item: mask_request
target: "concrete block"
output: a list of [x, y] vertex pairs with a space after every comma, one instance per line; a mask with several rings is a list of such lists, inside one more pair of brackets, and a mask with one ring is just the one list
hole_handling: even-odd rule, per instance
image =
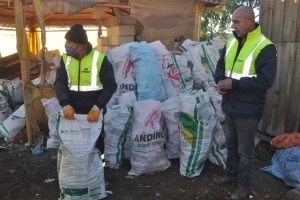
[[99, 45], [94, 48], [102, 53], [106, 53], [108, 50], [113, 48], [117, 46], [107, 45]]
[[107, 35], [108, 37], [113, 36], [120, 36], [135, 35], [135, 29], [134, 25], [120, 25], [122, 26], [118, 26], [107, 28]]
[[102, 37], [97, 39], [98, 43], [98, 46], [107, 45], [108, 45], [108, 42], [107, 37]]
[[100, 43], [102, 45], [120, 45], [125, 43], [134, 42], [134, 36], [132, 35], [130, 36], [117, 36], [105, 37], [101, 37], [100, 40], [101, 40]]
[[108, 27], [106, 28], [122, 25], [132, 25], [136, 24], [136, 19], [130, 16], [122, 16], [118, 17], [115, 17], [104, 19], [102, 21], [103, 26]]

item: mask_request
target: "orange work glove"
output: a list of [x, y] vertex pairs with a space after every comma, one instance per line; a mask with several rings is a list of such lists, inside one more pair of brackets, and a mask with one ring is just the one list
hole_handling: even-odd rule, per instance
[[300, 146], [300, 133], [296, 133], [298, 134], [295, 134], [295, 136], [292, 141], [295, 145]]
[[89, 122], [97, 122], [99, 118], [100, 110], [96, 105], [94, 105], [89, 112], [87, 118]]
[[76, 118], [74, 117], [75, 111], [72, 106], [68, 105], [66, 106], [64, 106], [63, 109], [64, 118], [69, 120], [73, 120]]
[[277, 148], [288, 148], [292, 147], [297, 146], [298, 140], [298, 134], [296, 133], [286, 133], [279, 135], [272, 139], [270, 143], [273, 146]]

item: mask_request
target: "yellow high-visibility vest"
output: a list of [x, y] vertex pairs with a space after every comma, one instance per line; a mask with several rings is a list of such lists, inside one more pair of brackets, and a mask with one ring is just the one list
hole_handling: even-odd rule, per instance
[[248, 33], [246, 41], [239, 54], [235, 62], [235, 58], [238, 48], [238, 40], [234, 37], [230, 38], [226, 44], [225, 65], [225, 76], [231, 78], [240, 80], [239, 79], [243, 77], [256, 77], [255, 62], [256, 59], [261, 50], [266, 46], [273, 43], [262, 34], [260, 26], [258, 26], [254, 31]]
[[[63, 55], [63, 58], [68, 76], [68, 85], [71, 91], [95, 91], [103, 89], [103, 87], [99, 76], [103, 60], [104, 60], [105, 54], [101, 53], [97, 50], [93, 49], [90, 53], [83, 58], [79, 64], [78, 60], [66, 54]], [[80, 78], [80, 84], [79, 81], [79, 76]]]

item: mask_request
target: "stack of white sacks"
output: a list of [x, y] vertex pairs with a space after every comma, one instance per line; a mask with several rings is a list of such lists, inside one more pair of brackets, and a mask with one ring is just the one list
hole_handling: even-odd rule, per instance
[[208, 46], [204, 43], [198, 43], [187, 39], [181, 46], [182, 54], [178, 55], [171, 54], [159, 40], [151, 43], [141, 42], [127, 43], [109, 50], [106, 54], [114, 67], [115, 75], [118, 88], [108, 105], [108, 110], [104, 120], [105, 124], [105, 157], [106, 167], [118, 169], [123, 159], [130, 159], [131, 165], [130, 175], [138, 175], [167, 169], [170, 165], [169, 159], [180, 158], [180, 173], [185, 176], [191, 177], [200, 175], [207, 158], [214, 164], [224, 167], [227, 154], [223, 129], [220, 123], [225, 119], [221, 109], [221, 96], [216, 92], [213, 77], [219, 53], [218, 49], [212, 45]]
[[[225, 168], [226, 150], [224, 132], [220, 123], [225, 119], [221, 109], [221, 96], [216, 92], [213, 77], [219, 55], [219, 48], [213, 44], [208, 46], [203, 42], [198, 43], [187, 39], [180, 47], [182, 54], [172, 55], [159, 40], [151, 43], [141, 42], [127, 43], [109, 50], [107, 55], [114, 67], [116, 80], [118, 87], [107, 107], [107, 112], [104, 119], [105, 127], [105, 159], [106, 167], [118, 169], [123, 159], [130, 159], [131, 165], [130, 175], [138, 175], [167, 169], [170, 165], [169, 159], [180, 158], [180, 173], [185, 176], [191, 177], [200, 175], [207, 158], [213, 163]], [[56, 132], [55, 123], [56, 114], [61, 109], [56, 98], [43, 101], [49, 121], [49, 138], [47, 142], [47, 148], [59, 148], [60, 140]], [[1, 123], [0, 132], [8, 140], [21, 130], [5, 132], [1, 128], [6, 123]], [[2, 109], [3, 121], [12, 111]], [[22, 128], [25, 123], [25, 115], [23, 111], [18, 118], [22, 120]], [[1, 101], [7, 100], [2, 94]], [[23, 106], [17, 110], [24, 111]]]
[[17, 78], [13, 80], [0, 79], [0, 137], [4, 137], [5, 141], [9, 141], [15, 136], [24, 128], [25, 124], [25, 109], [23, 103], [23, 94], [22, 83], [20, 79], [21, 78]]
[[[16, 136], [18, 135], [25, 126], [25, 107], [23, 104], [23, 89], [22, 82], [19, 77], [13, 80], [0, 79], [0, 137], [4, 137], [5, 140], [9, 142]], [[43, 98], [41, 101], [44, 106], [46, 114], [48, 118], [49, 136], [47, 139], [47, 148], [58, 148], [61, 142], [56, 131], [56, 116], [61, 107], [58, 102], [57, 98], [54, 97], [50, 99]], [[53, 65], [50, 66], [52, 70], [49, 79], [47, 79], [48, 84], [53, 84], [55, 79], [56, 73], [56, 69], [58, 68], [61, 57], [56, 55], [53, 59]], [[40, 77], [36, 78], [37, 79], [32, 80], [33, 84], [37, 85], [41, 83]]]

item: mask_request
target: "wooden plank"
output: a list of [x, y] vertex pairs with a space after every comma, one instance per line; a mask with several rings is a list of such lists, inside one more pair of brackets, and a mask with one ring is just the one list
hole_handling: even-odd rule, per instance
[[273, 128], [274, 115], [275, 116], [276, 116], [278, 112], [280, 97], [281, 99], [281, 93], [279, 92], [280, 88], [279, 89], [280, 85], [279, 81], [281, 80], [281, 75], [279, 71], [280, 66], [279, 65], [281, 61], [281, 56], [282, 47], [281, 43], [278, 44], [274, 43], [277, 47], [278, 51], [277, 66], [277, 72], [276, 77], [272, 86], [267, 93], [266, 99], [266, 103], [264, 111], [263, 120], [261, 120], [261, 124], [259, 129], [263, 132], [266, 132], [271, 135], [277, 135], [276, 131]]
[[[28, 57], [28, 44], [26, 31], [25, 29], [23, 15], [24, 17], [23, 10], [23, 5], [21, 0], [14, 1], [15, 13], [16, 30], [17, 42], [17, 49], [20, 60], [21, 66], [21, 72], [23, 87], [24, 89], [24, 83], [29, 80], [28, 67], [27, 69]], [[25, 119], [26, 127], [27, 139], [29, 144], [32, 144], [33, 140], [33, 135], [31, 123], [29, 119], [28, 113], [29, 99], [25, 97], [26, 93], [25, 90], [23, 94], [24, 96], [24, 101], [26, 117]]]
[[[278, 74], [277, 72], [277, 77], [274, 82], [272, 87], [267, 91], [266, 100], [266, 104], [265, 106], [262, 120], [260, 122], [259, 129], [264, 132], [268, 132], [269, 134], [273, 134], [274, 131], [271, 128], [272, 120], [272, 116], [275, 109], [276, 111], [276, 103], [275, 99], [278, 99], [278, 94], [276, 88], [276, 81], [278, 78]], [[271, 27], [273, 22], [273, 18], [272, 18], [274, 10], [274, 0], [270, 0], [268, 1], [261, 1], [260, 4], [260, 16], [259, 18], [262, 31], [262, 33], [266, 35], [268, 38], [272, 39], [272, 29]]]
[[195, 15], [194, 24], [194, 41], [200, 41], [201, 24], [201, 17], [203, 12], [205, 8], [205, 3], [203, 2], [197, 2], [196, 5]]
[[[294, 129], [299, 131], [300, 129], [300, 110], [299, 101], [294, 105], [298, 105], [297, 108], [298, 106], [297, 118], [296, 116], [295, 122]], [[300, 56], [296, 56], [297, 59], [296, 60], [295, 65], [297, 66], [296, 71], [295, 73], [297, 74], [295, 78], [296, 81], [297, 79], [299, 83], [300, 78]], [[297, 85], [299, 86], [292, 84], [294, 85], [296, 90], [297, 90], [298, 98], [299, 99], [300, 97], [299, 84]], [[297, 54], [295, 55], [299, 55], [300, 53], [300, 44], [298, 41], [297, 44]]]
[[289, 65], [288, 63], [290, 74], [292, 75], [288, 78], [290, 79], [290, 83], [288, 87], [290, 88], [290, 92], [288, 106], [287, 115], [285, 118], [285, 131], [288, 132], [298, 132], [300, 129], [299, 130], [300, 112], [300, 106], [298, 106], [300, 101], [300, 92], [299, 88], [300, 82], [300, 59], [299, 55], [300, 51], [300, 43], [293, 43], [292, 49], [291, 52], [292, 53], [289, 57], [291, 58]]
[[220, 7], [205, 7], [205, 10], [208, 10], [216, 12], [223, 12], [224, 10], [224, 6]]
[[300, 42], [299, 44], [300, 36], [300, 0], [269, 0], [267, 1], [261, 1], [260, 20], [263, 33], [269, 37], [276, 45], [278, 50], [278, 60], [276, 80], [272, 88], [267, 93], [265, 111], [259, 127], [262, 132], [266, 132], [272, 135], [278, 135], [287, 132], [300, 131], [300, 92], [299, 88], [300, 82]]
[[[273, 100], [268, 99], [267, 104], [273, 104], [273, 109], [270, 111], [270, 108], [267, 110], [272, 112], [271, 123], [268, 127], [267, 132], [273, 135], [276, 135], [292, 131], [296, 128], [296, 119], [299, 119], [299, 87], [298, 89], [299, 81], [299, 71], [297, 63], [300, 60], [297, 58], [297, 53], [296, 49], [300, 46], [290, 42], [288, 43], [284, 42], [277, 45], [278, 49], [278, 61], [277, 76], [275, 84], [275, 94]], [[266, 124], [266, 120], [264, 123]]]
[[287, 1], [275, 0], [274, 3], [274, 13], [272, 22], [269, 23], [272, 23], [271, 30], [271, 37], [273, 40], [273, 42], [278, 41], [282, 41], [282, 36], [283, 28], [282, 30], [283, 25], [284, 13], [284, 5], [286, 2]]
[[[296, 21], [297, 19], [296, 24], [296, 33], [299, 33], [300, 31], [300, 1], [296, 1], [298, 2], [294, 2], [298, 4], [294, 6], [297, 7], [297, 16]], [[300, 34], [296, 34], [296, 41], [299, 42], [300, 40]]]
[[195, 13], [194, 26], [194, 33], [193, 40], [195, 41], [199, 41], [200, 37], [199, 38], [199, 33], [200, 31], [201, 25], [199, 27], [199, 24], [201, 24], [200, 18], [200, 2], [197, 2], [196, 5]]
[[283, 41], [288, 41], [286, 42], [292, 41], [296, 41], [297, 35], [300, 33], [296, 32], [296, 24], [299, 19], [300, 18], [297, 18], [299, 10], [297, 4], [299, 4], [299, 1], [289, 0], [287, 1], [285, 1], [284, 7], [284, 13], [283, 26], [279, 28], [281, 28], [283, 32]]
[[287, 192], [287, 200], [299, 200], [300, 198], [300, 188], [296, 188], [294, 189], [293, 189]]
[[9, 55], [2, 58], [0, 58], [0, 68], [5, 67], [11, 63], [13, 63], [20, 60], [19, 59], [18, 53], [14, 53], [14, 54]]
[[271, 28], [273, 21], [272, 16], [274, 15], [272, 14], [274, 11], [274, 0], [270, 0], [268, 1], [261, 1], [260, 4], [260, 14], [259, 19], [262, 31], [267, 37], [271, 39]]
[[131, 9], [130, 8], [132, 7], [128, 5], [111, 4], [100, 4], [99, 6], [107, 7], [114, 8]]
[[288, 76], [288, 67], [287, 69], [288, 58], [284, 55], [288, 55], [291, 53], [289, 47], [290, 46], [285, 43], [280, 43], [278, 46], [278, 57], [277, 72], [278, 78], [276, 81], [276, 87], [275, 91], [277, 96], [275, 100], [274, 98], [275, 103], [274, 108], [272, 115], [272, 131], [275, 132], [283, 133], [284, 132], [284, 128], [283, 117], [285, 115], [286, 109], [286, 98], [288, 97], [288, 93], [290, 93], [286, 91], [287, 80]]
[[[278, 63], [277, 65], [277, 72], [276, 77], [273, 84], [271, 88], [267, 91], [266, 100], [265, 99], [266, 104], [264, 108], [263, 118], [262, 119], [259, 126], [259, 130], [266, 132], [272, 135], [274, 134], [274, 132], [271, 128], [273, 116], [276, 111], [277, 107], [277, 102], [279, 97], [278, 90], [278, 84], [276, 84], [279, 79], [280, 79], [280, 75], [278, 72]], [[279, 50], [277, 56], [278, 56], [277, 62], [279, 63], [279, 57], [280, 53], [279, 52], [282, 51], [278, 48], [279, 46], [279, 45], [275, 43], [278, 49]]]
[[[299, 99], [295, 96], [295, 91], [297, 95], [297, 93], [299, 93], [297, 90], [293, 91], [292, 90], [296, 86], [292, 86], [295, 84], [300, 81], [294, 79], [294, 78], [296, 76], [295, 72], [294, 74], [296, 66], [295, 64], [296, 56], [296, 44], [292, 42], [288, 42], [287, 45], [288, 45], [290, 50], [290, 54], [286, 54], [287, 59], [288, 59], [286, 64], [287, 70], [287, 74], [286, 91], [287, 95], [285, 101], [286, 99], [286, 107], [285, 112], [283, 116], [284, 125], [285, 129], [284, 131], [286, 132], [293, 131], [288, 128], [296, 117], [297, 108], [296, 110], [295, 108], [295, 104], [296, 106], [298, 101], [299, 104], [299, 100], [293, 105], [292, 103], [295, 99]], [[288, 121], [291, 120], [291, 122]]]

